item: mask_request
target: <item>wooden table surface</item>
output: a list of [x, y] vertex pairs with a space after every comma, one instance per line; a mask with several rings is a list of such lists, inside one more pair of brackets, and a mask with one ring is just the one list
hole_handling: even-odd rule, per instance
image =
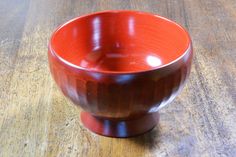
[[[0, 7], [0, 99], [0, 157], [55, 156], [104, 157], [163, 157], [168, 156], [173, 157], [194, 156], [192, 157], [207, 156], [213, 157], [220, 156], [236, 157], [236, 151], [236, 0], [218, 0], [212, 1], [208, 0], [103, 0], [99, 1], [87, 0], [31, 0], [0, 0]], [[70, 19], [80, 15], [108, 9], [129, 9], [152, 12], [169, 18], [184, 26], [189, 32], [192, 38], [195, 55], [190, 78], [182, 93], [167, 107], [160, 111], [161, 119], [160, 124], [147, 134], [138, 137], [123, 139], [109, 138], [96, 135], [90, 132], [82, 126], [79, 116], [80, 110], [64, 97], [55, 85], [49, 73], [47, 58], [47, 43], [54, 28]]]

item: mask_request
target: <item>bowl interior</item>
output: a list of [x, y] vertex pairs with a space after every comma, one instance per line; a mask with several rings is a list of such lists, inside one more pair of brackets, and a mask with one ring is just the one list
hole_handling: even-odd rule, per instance
[[79, 68], [107, 72], [133, 72], [149, 70], [168, 64], [176, 60], [184, 54], [189, 45], [190, 40], [186, 31], [181, 27], [175, 23], [159, 16], [146, 13], [127, 11], [113, 11], [105, 12], [97, 13], [81, 17], [70, 21], [58, 28], [54, 33], [51, 39], [50, 44], [51, 49], [53, 49], [54, 53], [64, 61]]

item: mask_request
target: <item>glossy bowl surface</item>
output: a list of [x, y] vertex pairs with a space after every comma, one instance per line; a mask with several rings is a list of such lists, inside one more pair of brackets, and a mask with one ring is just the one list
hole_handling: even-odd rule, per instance
[[182, 88], [189, 74], [191, 65], [192, 53], [191, 41], [187, 32], [179, 25], [167, 19], [160, 16], [142, 12], [134, 11], [104, 11], [80, 17], [70, 21], [57, 28], [50, 39], [48, 55], [51, 73], [57, 84], [65, 95], [77, 105], [81, 106], [85, 112], [81, 112], [81, 119], [84, 125], [92, 131], [105, 136], [122, 137], [126, 137], [136, 135], [144, 132], [154, 127], [158, 120], [158, 110], [165, 105], [173, 100], [177, 94]]

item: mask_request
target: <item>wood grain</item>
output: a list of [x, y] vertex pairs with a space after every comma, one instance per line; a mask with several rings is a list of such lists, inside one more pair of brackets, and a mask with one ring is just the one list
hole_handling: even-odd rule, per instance
[[[116, 157], [144, 157], [169, 156], [174, 157], [191, 156], [195, 157], [202, 156], [225, 156], [232, 157], [236, 156], [236, 43], [236, 0], [223, 1], [185, 0], [125, 0], [77, 1], [71, 0], [66, 1], [60, 0], [22, 0], [0, 0], [0, 7], [0, 82], [0, 156], [6, 157], [25, 156], [58, 156], [105, 157], [109, 156]], [[183, 92], [167, 107], [161, 110], [161, 120], [159, 125], [149, 133], [135, 138], [121, 139], [102, 137], [87, 131], [82, 125], [79, 118], [80, 110], [64, 97], [52, 81], [48, 68], [47, 57], [47, 43], [53, 29], [60, 24], [74, 17], [84, 14], [108, 9], [129, 9], [145, 11], [156, 13], [174, 20], [187, 28], [191, 35], [195, 54], [190, 78]]]

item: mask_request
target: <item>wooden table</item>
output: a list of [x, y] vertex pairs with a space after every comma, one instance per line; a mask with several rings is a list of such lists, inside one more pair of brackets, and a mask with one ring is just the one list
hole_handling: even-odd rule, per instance
[[[0, 88], [0, 157], [55, 156], [106, 157], [149, 157], [166, 156], [175, 157], [191, 156], [195, 157], [204, 156], [221, 156], [236, 157], [236, 151], [236, 0], [218, 0], [214, 1], [198, 0], [103, 0], [99, 1], [87, 0], [31, 0], [0, 0], [0, 7]], [[159, 125], [152, 131], [144, 135], [134, 138], [121, 139], [109, 138], [96, 135], [88, 131], [82, 126], [79, 116], [80, 110], [64, 97], [55, 85], [49, 73], [47, 58], [47, 43], [52, 32], [55, 27], [74, 17], [85, 14], [106, 9], [131, 9], [152, 12], [169, 18], [183, 25], [191, 34], [195, 54], [190, 78], [182, 93], [167, 107], [161, 110], [161, 120]]]

